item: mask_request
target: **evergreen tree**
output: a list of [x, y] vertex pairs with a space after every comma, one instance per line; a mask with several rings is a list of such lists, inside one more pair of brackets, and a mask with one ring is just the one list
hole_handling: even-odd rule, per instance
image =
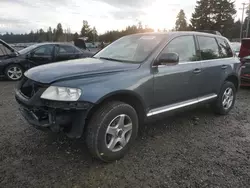
[[75, 34], [74, 32], [73, 39], [74, 41], [79, 38], [79, 36], [77, 32]]
[[58, 23], [56, 30], [55, 36], [55, 40], [57, 41], [61, 41], [63, 37], [63, 29], [61, 23]]
[[80, 32], [82, 37], [87, 37], [87, 35], [89, 35], [90, 30], [91, 30], [89, 25], [87, 21], [85, 20], [83, 20], [83, 25], [81, 31], [82, 32]]
[[231, 32], [229, 36], [227, 37], [230, 39], [235, 39], [240, 38], [241, 24], [243, 23], [239, 20], [237, 21], [233, 24], [231, 28]]
[[231, 28], [234, 23], [234, 21], [233, 17], [236, 13], [234, 2], [230, 0], [198, 0], [195, 8], [195, 12], [192, 14], [191, 23], [194, 30], [215, 30], [220, 32], [224, 35], [226, 36], [230, 35], [231, 31], [232, 28]]
[[52, 41], [53, 40], [53, 36], [52, 29], [50, 26], [47, 31], [47, 38], [46, 36], [47, 41]]
[[177, 16], [177, 19], [175, 25], [175, 30], [178, 31], [184, 31], [188, 30], [188, 25], [186, 19], [185, 13], [184, 10], [181, 9]]

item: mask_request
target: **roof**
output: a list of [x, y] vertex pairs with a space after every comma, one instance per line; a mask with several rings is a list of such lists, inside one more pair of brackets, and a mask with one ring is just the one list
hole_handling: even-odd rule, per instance
[[42, 42], [40, 43], [36, 43], [34, 44], [38, 46], [45, 45], [54, 45], [52, 44], [57, 45], [74, 45], [72, 43], [62, 42]]
[[202, 32], [190, 31], [174, 31], [172, 32], [155, 32], [139, 33], [133, 35], [164, 35], [169, 36], [169, 35], [173, 36], [188, 35], [201, 35], [215, 37], [217, 37], [226, 38], [222, 36], [209, 33]]

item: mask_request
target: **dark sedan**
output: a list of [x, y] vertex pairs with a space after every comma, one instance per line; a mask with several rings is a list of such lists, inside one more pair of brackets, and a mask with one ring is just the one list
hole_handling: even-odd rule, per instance
[[84, 51], [73, 45], [68, 43], [43, 43], [35, 44], [19, 51], [17, 51], [4, 42], [0, 40], [0, 76], [5, 77], [10, 80], [17, 80], [21, 79], [25, 71], [33, 67], [54, 62], [56, 62], [80, 58], [89, 57], [93, 55], [87, 50]]

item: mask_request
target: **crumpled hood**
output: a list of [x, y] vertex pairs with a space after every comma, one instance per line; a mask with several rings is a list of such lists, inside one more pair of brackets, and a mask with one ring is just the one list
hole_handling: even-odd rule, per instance
[[83, 59], [79, 59], [54, 63], [49, 64], [40, 66], [30, 69], [26, 72], [25, 71], [25, 76], [37, 82], [48, 84], [56, 81], [64, 79], [68, 79], [90, 75], [108, 73], [113, 72], [126, 71], [124, 70], [136, 69], [140, 66], [139, 64], [125, 63], [118, 62], [92, 58], [85, 58]]

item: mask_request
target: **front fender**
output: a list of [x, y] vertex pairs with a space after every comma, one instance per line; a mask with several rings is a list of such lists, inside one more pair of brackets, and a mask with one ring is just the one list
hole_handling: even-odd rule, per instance
[[145, 108], [149, 107], [153, 101], [153, 78], [152, 74], [148, 71], [144, 71], [130, 71], [122, 72], [106, 75], [98, 76], [94, 76], [80, 79], [63, 81], [53, 83], [53, 85], [65, 87], [73, 87], [82, 89], [82, 94], [79, 101], [85, 101], [97, 104], [109, 97], [113, 95], [123, 94], [127, 94], [133, 96], [134, 96], [138, 99], [144, 104]]

